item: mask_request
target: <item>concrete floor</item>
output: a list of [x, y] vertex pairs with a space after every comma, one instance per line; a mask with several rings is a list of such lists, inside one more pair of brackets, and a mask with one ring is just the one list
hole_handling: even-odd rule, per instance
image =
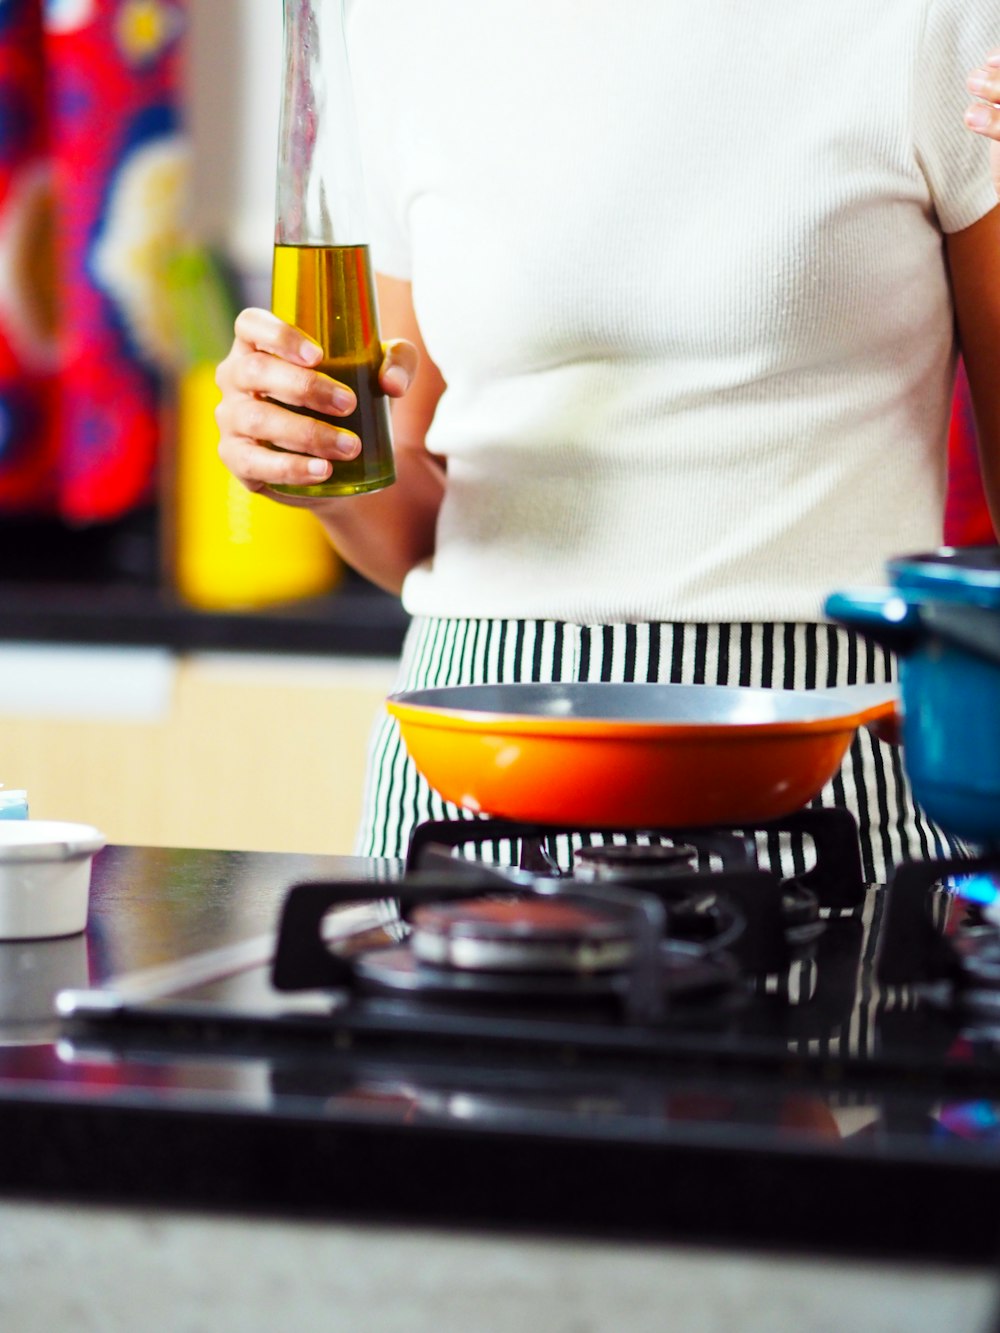
[[159, 1333], [244, 1333], [309, 1330], [337, 1333], [588, 1333], [872, 1333], [992, 1333], [1000, 1283], [989, 1273], [716, 1252], [692, 1248], [571, 1242], [185, 1215], [139, 1210], [57, 1207], [0, 1202], [0, 1328], [6, 1333]]

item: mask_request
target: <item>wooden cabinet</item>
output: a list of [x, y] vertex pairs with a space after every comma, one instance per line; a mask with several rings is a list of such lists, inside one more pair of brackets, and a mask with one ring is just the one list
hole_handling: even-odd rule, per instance
[[159, 649], [99, 649], [0, 643], [0, 783], [28, 790], [32, 817], [80, 820], [98, 825], [113, 843], [332, 853], [350, 852], [360, 812], [363, 774], [370, 730], [393, 684], [395, 666], [391, 660], [220, 653], [185, 655]]

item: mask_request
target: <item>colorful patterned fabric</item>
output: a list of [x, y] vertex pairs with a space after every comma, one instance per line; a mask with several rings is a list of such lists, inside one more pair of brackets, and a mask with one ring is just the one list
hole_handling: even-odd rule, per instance
[[0, 0], [0, 510], [13, 511], [47, 507], [53, 502], [57, 450], [54, 418], [55, 370], [55, 296], [52, 205], [41, 16], [36, 0]]
[[183, 0], [0, 0], [0, 513], [57, 514], [76, 523], [111, 519], [154, 497], [162, 376], [174, 356], [163, 283], [163, 264], [176, 247], [182, 222], [187, 158], [178, 119]]
[[945, 521], [945, 542], [953, 546], [992, 545], [996, 540], [981, 482], [976, 443], [976, 430], [968, 384], [964, 373], [960, 373], [954, 403], [949, 440], [948, 488]]

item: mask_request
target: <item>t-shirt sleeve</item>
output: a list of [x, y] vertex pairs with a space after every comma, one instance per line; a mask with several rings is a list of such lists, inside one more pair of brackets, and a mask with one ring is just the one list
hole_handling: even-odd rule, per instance
[[1000, 0], [930, 0], [919, 60], [916, 84], [916, 150], [943, 232], [950, 233], [968, 228], [998, 204], [990, 173], [988, 142], [964, 128], [963, 113], [971, 98], [965, 86], [968, 73], [982, 63], [986, 53], [1000, 42]]
[[370, 253], [375, 270], [388, 276], [409, 280], [411, 273], [409, 238], [404, 206], [403, 173], [405, 158], [401, 137], [406, 124], [404, 78], [406, 71], [399, 58], [400, 43], [390, 40], [386, 27], [392, 23], [391, 6], [376, 0], [351, 0], [347, 12], [347, 39], [368, 211]]

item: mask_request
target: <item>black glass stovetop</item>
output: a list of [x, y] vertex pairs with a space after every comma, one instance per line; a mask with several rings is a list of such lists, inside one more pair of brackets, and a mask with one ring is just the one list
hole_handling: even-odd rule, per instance
[[[574, 1180], [572, 1220], [601, 1226], [620, 1216], [639, 1229], [700, 1230], [849, 1244], [959, 1258], [993, 1258], [1000, 1227], [982, 1223], [1000, 1184], [1000, 933], [1000, 863], [985, 859], [901, 867], [889, 885], [863, 884], [854, 825], [842, 813], [816, 824], [808, 813], [748, 835], [735, 853], [730, 831], [651, 831], [645, 841], [697, 845], [696, 879], [665, 885], [584, 880], [558, 860], [567, 830], [515, 830], [516, 868], [483, 863], [463, 831], [427, 826], [398, 880], [301, 881], [285, 895], [278, 935], [197, 954], [60, 996], [60, 1059], [70, 1068], [105, 1060], [124, 1078], [241, 1097], [273, 1114], [364, 1131], [392, 1190], [419, 1191], [419, 1209], [543, 1220], [557, 1199], [548, 1188], [523, 1190], [528, 1157], [557, 1191]], [[635, 936], [630, 963], [612, 977], [443, 979], [428, 984], [407, 954], [415, 911], [427, 903], [534, 896], [624, 904]], [[816, 859], [790, 878], [760, 867], [759, 847], [779, 836], [806, 835]], [[521, 1181], [521, 1194], [505, 1199], [508, 1173]], [[635, 834], [609, 830], [596, 841], [631, 840]], [[387, 974], [382, 964], [396, 953], [406, 965]], [[510, 827], [490, 828], [501, 847]], [[488, 1202], [473, 1187], [488, 1176]]]
[[[572, 866], [560, 872], [530, 829], [529, 868], [501, 868], [453, 855], [468, 839], [443, 825], [426, 826], [401, 880], [382, 889], [367, 881], [303, 882], [286, 896], [276, 948], [222, 949], [60, 996], [64, 1031], [71, 1042], [102, 1034], [120, 1043], [182, 1045], [189, 1050], [280, 1046], [414, 1067], [424, 1061], [456, 1070], [416, 1100], [439, 1107], [464, 1097], [466, 1107], [553, 1105], [613, 1105], [607, 1089], [617, 1086], [623, 1108], [647, 1103], [649, 1093], [691, 1070], [724, 1084], [750, 1076], [782, 1082], [793, 1077], [867, 1089], [1000, 1094], [1000, 863], [984, 860], [904, 866], [889, 886], [862, 884], [849, 815], [825, 811], [819, 825], [807, 814], [779, 827], [807, 831], [817, 846], [814, 866], [789, 880], [729, 853], [726, 833], [659, 831], [646, 839], [695, 840], [705, 866], [665, 884], [581, 881]], [[472, 976], [420, 968], [408, 955], [407, 920], [426, 903], [532, 896], [624, 904], [635, 914], [633, 961], [611, 976], [546, 977]], [[709, 886], [712, 898], [693, 928], [675, 909], [686, 889], [677, 885]], [[952, 1128], [974, 1137], [992, 1134], [994, 1116], [982, 1108], [946, 1118]], [[377, 1079], [382, 1088], [413, 1083], [394, 1069]], [[389, 985], [381, 978], [385, 959], [400, 959]], [[500, 1074], [503, 1095], [487, 1095]], [[542, 832], [550, 846], [564, 832]], [[836, 1119], [833, 1094], [824, 1098]]]

